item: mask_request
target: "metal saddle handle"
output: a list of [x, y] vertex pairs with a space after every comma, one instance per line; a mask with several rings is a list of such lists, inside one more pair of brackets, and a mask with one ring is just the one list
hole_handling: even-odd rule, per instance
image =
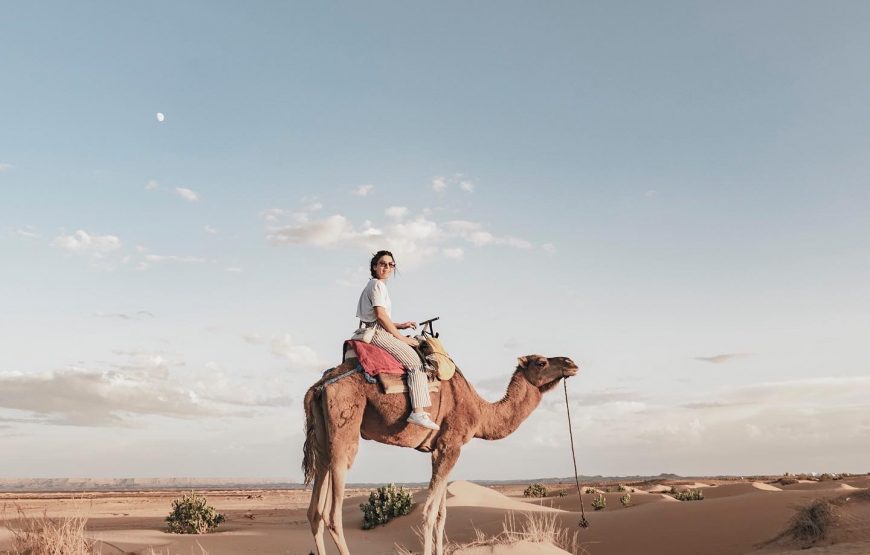
[[437, 316], [436, 317], [423, 321], [418, 324], [420, 326], [422, 335], [425, 336], [429, 336], [437, 338], [440, 335], [436, 332], [434, 332], [433, 323], [441, 318]]

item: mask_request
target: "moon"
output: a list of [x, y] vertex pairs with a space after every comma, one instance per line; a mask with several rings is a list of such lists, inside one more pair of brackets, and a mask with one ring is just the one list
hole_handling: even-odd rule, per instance
[[157, 112], [156, 114], [156, 118], [159, 123], [163, 123], [165, 120], [165, 114], [161, 112]]

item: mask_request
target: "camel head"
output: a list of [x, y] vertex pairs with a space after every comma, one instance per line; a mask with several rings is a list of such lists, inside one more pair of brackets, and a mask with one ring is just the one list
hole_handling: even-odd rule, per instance
[[529, 355], [518, 358], [517, 372], [522, 372], [528, 382], [539, 389], [542, 393], [548, 391], [557, 385], [560, 379], [575, 376], [580, 368], [568, 357], [554, 357], [548, 358], [541, 355]]

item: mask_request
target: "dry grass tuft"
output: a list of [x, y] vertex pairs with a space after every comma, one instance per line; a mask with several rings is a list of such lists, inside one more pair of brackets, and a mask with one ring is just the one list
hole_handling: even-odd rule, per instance
[[35, 517], [27, 516], [19, 506], [17, 507], [18, 519], [11, 521], [7, 524], [12, 534], [12, 548], [9, 555], [94, 555], [96, 542], [85, 535], [86, 517], [81, 515], [59, 518], [49, 518], [45, 512], [40, 516]]
[[[463, 549], [481, 546], [511, 545], [524, 541], [535, 543], [550, 543], [574, 555], [588, 555], [587, 551], [581, 545], [578, 531], [571, 533], [568, 529], [561, 527], [555, 513], [523, 513], [524, 521], [518, 525], [515, 513], [511, 512], [507, 515], [503, 524], [502, 532], [494, 536], [487, 536], [481, 529], [474, 528], [475, 539], [470, 542], [463, 543], [449, 542], [445, 547], [445, 555], [452, 555]], [[412, 552], [401, 546], [397, 545], [395, 551], [396, 555], [412, 555]]]

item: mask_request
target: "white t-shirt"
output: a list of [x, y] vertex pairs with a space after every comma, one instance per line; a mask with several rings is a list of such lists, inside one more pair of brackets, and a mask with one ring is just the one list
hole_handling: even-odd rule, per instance
[[385, 282], [375, 278], [371, 278], [362, 292], [359, 299], [357, 308], [356, 317], [364, 322], [375, 322], [377, 319], [374, 307], [378, 306], [383, 307], [386, 311], [387, 315], [391, 317], [391, 302]]

